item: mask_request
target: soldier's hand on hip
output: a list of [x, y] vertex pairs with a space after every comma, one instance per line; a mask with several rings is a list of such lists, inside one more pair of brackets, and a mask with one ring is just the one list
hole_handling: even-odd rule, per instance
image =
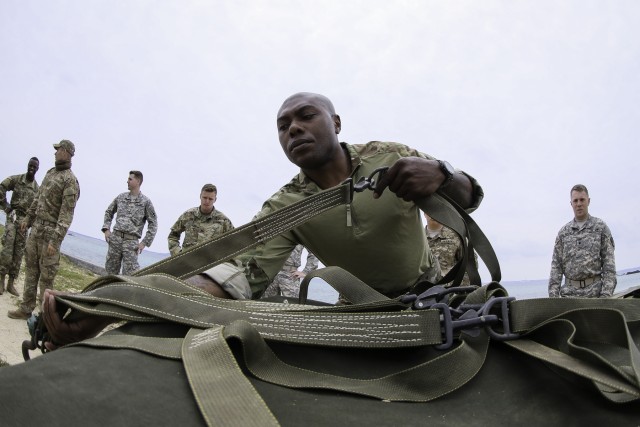
[[47, 252], [47, 256], [54, 256], [57, 252], [56, 248], [50, 243], [48, 245]]

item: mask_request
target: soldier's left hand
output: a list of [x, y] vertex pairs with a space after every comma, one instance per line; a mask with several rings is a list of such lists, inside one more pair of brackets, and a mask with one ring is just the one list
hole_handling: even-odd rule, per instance
[[140, 254], [143, 250], [145, 248], [145, 244], [141, 243], [139, 243], [138, 246], [138, 254]]

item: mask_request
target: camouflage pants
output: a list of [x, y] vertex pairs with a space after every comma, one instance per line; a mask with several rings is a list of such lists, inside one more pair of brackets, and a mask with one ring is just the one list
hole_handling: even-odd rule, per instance
[[105, 268], [108, 275], [119, 275], [122, 267], [122, 275], [130, 275], [139, 269], [138, 258], [138, 241], [131, 239], [125, 239], [114, 233], [109, 238], [108, 247], [108, 251], [106, 259]]
[[14, 222], [8, 217], [5, 226], [5, 231], [2, 240], [2, 249], [0, 253], [0, 274], [5, 275], [7, 274], [12, 277], [18, 277], [25, 249], [27, 232], [21, 234], [19, 226], [23, 217], [18, 217]]
[[[23, 298], [20, 308], [23, 312], [32, 313], [36, 306], [40, 307], [45, 289], [53, 289], [53, 283], [58, 271], [59, 266], [60, 254], [59, 250], [52, 256], [47, 256], [48, 243], [50, 239], [48, 238], [53, 231], [52, 227], [40, 225], [36, 224], [32, 229], [26, 243], [25, 278]], [[36, 293], [37, 295], [37, 306], [36, 303]]]
[[290, 275], [294, 272], [284, 272], [280, 271], [276, 276], [271, 284], [266, 289], [263, 297], [269, 297], [279, 295], [292, 298], [297, 298], [299, 294], [300, 280]]

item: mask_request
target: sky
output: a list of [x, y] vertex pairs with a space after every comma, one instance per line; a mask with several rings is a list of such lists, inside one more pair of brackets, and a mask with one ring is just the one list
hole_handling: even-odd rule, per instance
[[574, 217], [569, 202], [569, 189], [579, 182], [590, 188], [590, 213], [606, 221], [615, 239], [617, 270], [640, 266], [638, 218], [640, 199], [633, 191], [637, 178], [640, 120], [640, 2], [609, 0], [400, 1], [178, 0], [0, 0], [0, 176], [24, 173], [30, 156], [40, 157], [39, 182], [54, 163], [52, 144], [67, 138], [77, 145], [72, 167], [82, 188], [71, 230], [99, 239], [105, 209], [118, 193], [127, 191], [128, 172], [134, 168], [145, 173], [141, 191], [151, 198], [158, 214], [159, 230], [149, 251], [166, 252], [168, 230], [182, 212], [199, 204], [200, 187], [209, 181], [219, 187], [216, 208], [225, 213], [237, 227], [250, 221], [265, 200], [298, 172], [279, 147], [275, 119], [278, 108], [289, 95], [304, 90], [329, 96], [342, 120], [340, 140], [354, 144], [375, 140], [400, 142], [444, 160], [474, 176], [484, 188], [486, 198], [473, 216], [491, 241], [500, 261], [503, 280], [533, 280], [548, 277], [554, 240], [559, 228]]

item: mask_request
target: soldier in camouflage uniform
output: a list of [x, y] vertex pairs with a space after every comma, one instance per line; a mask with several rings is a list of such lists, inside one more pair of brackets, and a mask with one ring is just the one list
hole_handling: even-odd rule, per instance
[[[119, 194], [107, 208], [105, 212], [102, 231], [108, 244], [108, 251], [106, 259], [105, 268], [108, 274], [113, 275], [119, 274], [122, 268], [122, 275], [130, 275], [139, 269], [138, 256], [145, 248], [151, 245], [157, 231], [157, 217], [152, 201], [139, 190], [143, 180], [143, 174], [139, 171], [130, 171], [127, 183], [129, 192]], [[144, 238], [140, 241], [145, 223], [147, 223], [147, 231]], [[113, 233], [110, 229], [113, 218], [117, 211]]]
[[[561, 228], [556, 239], [554, 248], [548, 289], [550, 297], [611, 297], [617, 284], [615, 264], [614, 241], [608, 226], [600, 219], [589, 215], [588, 210], [590, 200], [587, 188], [579, 183], [571, 189], [571, 205], [575, 215], [574, 219]], [[563, 274], [565, 278], [564, 286], [561, 286]]]
[[[6, 217], [4, 234], [2, 240], [2, 250], [0, 254], [0, 295], [4, 294], [5, 277], [8, 273], [7, 291], [14, 296], [19, 296], [14, 283], [19, 274], [25, 247], [27, 232], [20, 232], [20, 223], [24, 218], [38, 190], [38, 184], [35, 179], [35, 175], [39, 168], [39, 160], [33, 156], [28, 163], [27, 172], [23, 174], [10, 176], [0, 183], [0, 208], [5, 211]], [[6, 196], [8, 191], [12, 191], [11, 202], [9, 203]]]
[[301, 265], [301, 257], [304, 245], [297, 245], [291, 253], [289, 257], [285, 262], [284, 266], [264, 292], [263, 298], [279, 295], [292, 298], [298, 298], [300, 287], [300, 281], [309, 273], [318, 268], [319, 261], [312, 253], [308, 251], [307, 259], [303, 271], [297, 270]]
[[[454, 231], [449, 228], [444, 226], [430, 217], [425, 213], [424, 215], [427, 222], [425, 229], [429, 246], [432, 252], [439, 262], [442, 276], [445, 276], [463, 257], [463, 246], [459, 236]], [[466, 272], [460, 285], [467, 286], [470, 284], [469, 276]]]
[[[168, 239], [168, 245], [171, 255], [175, 255], [179, 253], [183, 250], [222, 234], [235, 228], [228, 217], [214, 207], [217, 197], [217, 189], [215, 185], [211, 184], [206, 184], [201, 188], [200, 199], [201, 203], [199, 207], [194, 207], [182, 213], [171, 229]], [[186, 234], [181, 248], [180, 244], [180, 237], [183, 232]]]
[[71, 169], [71, 159], [75, 152], [75, 145], [70, 140], [63, 140], [59, 143], [52, 145], [55, 149], [55, 166], [46, 173], [38, 192], [20, 225], [20, 231], [25, 233], [30, 226], [31, 230], [26, 243], [25, 283], [22, 302], [17, 310], [7, 312], [10, 318], [21, 319], [28, 319], [36, 306], [36, 294], [37, 296], [37, 305], [40, 306], [45, 289], [52, 289], [54, 280], [59, 267], [60, 253], [60, 246], [72, 221], [77, 201], [80, 195], [80, 189], [78, 181]]

